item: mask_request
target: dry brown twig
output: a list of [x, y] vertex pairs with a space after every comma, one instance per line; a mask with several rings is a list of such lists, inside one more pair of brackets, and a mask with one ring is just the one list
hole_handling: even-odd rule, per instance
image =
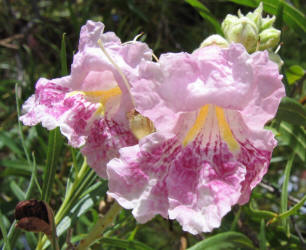
[[3, 39], [0, 40], [0, 45], [7, 48], [11, 49], [15, 49], [18, 50], [19, 48], [19, 46], [15, 44], [10, 43], [16, 40], [24, 38], [24, 34], [16, 34], [12, 36], [7, 38]]

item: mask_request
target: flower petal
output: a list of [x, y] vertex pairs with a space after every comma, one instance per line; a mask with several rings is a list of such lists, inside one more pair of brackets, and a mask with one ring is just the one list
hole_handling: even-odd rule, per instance
[[[260, 182], [268, 167], [273, 149], [276, 145], [273, 134], [263, 128], [264, 124], [274, 116], [284, 90], [276, 65], [269, 60], [267, 53], [261, 51], [250, 56], [241, 45], [233, 44], [229, 48], [207, 47], [199, 49], [192, 54], [183, 53], [162, 55], [158, 63], [146, 62], [141, 64], [139, 81], [133, 82], [132, 92], [137, 111], [152, 121], [157, 132], [142, 139], [138, 146], [121, 149], [119, 159], [112, 160], [108, 165], [107, 171], [110, 185], [110, 192], [124, 207], [133, 209], [133, 213], [138, 221], [143, 222], [152, 217], [157, 212], [165, 217], [166, 209], [170, 218], [178, 220], [185, 230], [193, 234], [210, 231], [220, 225], [222, 217], [237, 203], [242, 204], [248, 201], [252, 189]], [[146, 204], [156, 204], [161, 201], [151, 194], [154, 186], [159, 190], [163, 190], [161, 196], [168, 208], [152, 210]]]
[[172, 160], [168, 156], [172, 153], [166, 150], [171, 148], [171, 143], [161, 146], [166, 139], [172, 135], [165, 135], [153, 133], [141, 140], [140, 145], [136, 145], [131, 147], [122, 148], [120, 151], [120, 159], [112, 159], [107, 165], [107, 171], [109, 182], [109, 194], [117, 200], [121, 206], [129, 209], [133, 208], [133, 214], [139, 222], [144, 223], [153, 218], [156, 214], [160, 214], [167, 219], [168, 214], [167, 210], [168, 206], [167, 190], [165, 180], [167, 173], [167, 164]]
[[[101, 177], [106, 177], [105, 167], [107, 162], [118, 155], [119, 148], [135, 144], [137, 140], [130, 129], [128, 115], [134, 108], [128, 88], [129, 82], [138, 79], [138, 70], [140, 62], [152, 59], [152, 50], [144, 43], [134, 41], [122, 44], [119, 38], [112, 32], [103, 33], [104, 23], [89, 21], [81, 28], [79, 50], [74, 56], [70, 76], [49, 80], [41, 78], [37, 83], [35, 93], [23, 106], [24, 115], [20, 118], [25, 124], [33, 126], [40, 122], [45, 127], [49, 129], [60, 127], [62, 134], [68, 138], [68, 142], [74, 147], [82, 147], [82, 153], [86, 156], [89, 163]], [[103, 49], [100, 48], [99, 39], [103, 44]]]

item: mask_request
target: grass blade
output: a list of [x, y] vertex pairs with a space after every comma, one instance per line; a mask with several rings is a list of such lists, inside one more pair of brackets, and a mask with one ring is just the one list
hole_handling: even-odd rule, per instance
[[126, 249], [145, 250], [153, 250], [152, 248], [138, 241], [132, 240], [125, 240], [105, 237], [101, 240], [103, 245], [106, 245], [114, 247]]
[[204, 250], [229, 249], [235, 249], [239, 248], [244, 249], [256, 249], [253, 245], [252, 241], [246, 236], [244, 234], [236, 232], [226, 232], [224, 233], [220, 233], [210, 237], [198, 243], [187, 249], [188, 250], [201, 250], [206, 249]]
[[15, 84], [15, 89], [16, 107], [18, 119], [18, 124], [19, 134], [23, 148], [26, 158], [28, 162], [29, 166], [32, 166], [32, 163], [30, 158], [29, 153], [26, 146], [24, 136], [22, 130], [22, 125], [19, 119], [20, 115], [20, 104], [18, 96], [18, 84]]
[[186, 4], [187, 3], [196, 9], [197, 11], [202, 17], [204, 19], [211, 23], [214, 27], [216, 32], [217, 33], [221, 35], [223, 34], [220, 23], [213, 17], [208, 8], [205, 7], [200, 1], [196, 0], [185, 0]]
[[65, 35], [67, 34], [63, 33], [62, 37], [61, 46], [60, 54], [61, 64], [61, 71], [62, 75], [68, 75], [67, 61], [66, 48]]
[[42, 191], [37, 179], [37, 167], [35, 157], [33, 152], [32, 156], [33, 160], [33, 164], [32, 173], [30, 181], [28, 188], [26, 192], [25, 199], [27, 200], [31, 198], [34, 188], [34, 183], [35, 183], [37, 188], [41, 195], [42, 195]]
[[[288, 185], [290, 177], [291, 167], [292, 167], [295, 155], [296, 154], [292, 153], [286, 165], [284, 175], [284, 180], [282, 188], [281, 199], [281, 206], [280, 208], [282, 213], [286, 212], [288, 207]], [[290, 231], [288, 220], [287, 218], [283, 218], [282, 220], [282, 224], [286, 231], [287, 236], [289, 237], [290, 233], [289, 229]]]
[[306, 158], [306, 150], [305, 152], [306, 144], [306, 138], [305, 129], [301, 126], [295, 126], [284, 121], [282, 121], [279, 126], [278, 130], [279, 134], [278, 133], [277, 137], [281, 142], [284, 145], [288, 145], [296, 155], [298, 155], [300, 159], [304, 162], [305, 162]]
[[11, 181], [10, 186], [10, 187], [12, 191], [19, 201], [25, 200], [25, 196], [26, 196], [25, 194], [15, 181]]
[[279, 217], [279, 218], [284, 219], [292, 215], [296, 214], [299, 209], [305, 204], [306, 200], [306, 194], [296, 205], [289, 210], [285, 211], [285, 212], [280, 214]]
[[3, 247], [3, 250], [8, 249], [6, 250], [11, 250], [11, 248], [10, 243], [8, 239], [7, 232], [6, 228], [4, 224], [3, 217], [1, 210], [0, 211], [0, 227], [3, 239], [4, 239], [4, 243], [5, 247]]
[[48, 147], [47, 158], [46, 167], [44, 173], [43, 181], [42, 196], [42, 200], [46, 201], [48, 203], [50, 199], [52, 185], [54, 181], [56, 169], [56, 165], [58, 160], [58, 156], [62, 145], [62, 139], [60, 133], [59, 128], [55, 128], [57, 129], [52, 130], [49, 132]]
[[264, 219], [261, 219], [260, 229], [259, 238], [259, 244], [260, 250], [267, 250], [266, 238], [265, 227], [265, 223]]
[[304, 106], [294, 99], [289, 97], [284, 97], [281, 102], [277, 113], [276, 118], [279, 121], [285, 121], [291, 124], [297, 125], [301, 125], [301, 126], [305, 125], [306, 117], [306, 110]]

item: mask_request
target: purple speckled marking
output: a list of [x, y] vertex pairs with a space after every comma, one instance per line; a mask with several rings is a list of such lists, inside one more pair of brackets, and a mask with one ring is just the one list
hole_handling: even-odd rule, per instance
[[137, 141], [133, 134], [126, 128], [126, 129], [114, 121], [110, 121], [103, 118], [101, 118], [94, 121], [90, 130], [85, 146], [80, 150], [87, 158], [89, 164], [101, 177], [106, 178], [106, 163], [113, 158], [119, 156], [118, 152], [120, 148], [128, 146], [135, 145]]
[[[215, 222], [203, 222], [203, 227], [199, 229], [196, 225], [191, 231], [209, 231], [220, 224], [221, 218], [229, 211], [232, 206], [249, 195], [250, 186], [260, 180], [265, 172], [261, 168], [268, 165], [270, 158], [270, 154], [254, 148], [249, 142], [240, 144], [241, 152], [234, 155], [228, 148], [227, 144], [218, 135], [215, 141], [211, 141], [203, 145], [203, 137], [199, 136], [184, 148], [176, 138], [169, 139], [153, 146], [147, 151], [141, 149], [129, 158], [121, 156], [121, 169], [111, 163], [109, 164], [110, 184], [110, 193], [116, 197], [120, 204], [129, 208], [134, 208], [133, 213], [139, 222], [152, 217], [152, 210], [139, 211], [140, 204], [149, 204], [158, 213], [165, 217], [165, 211], [171, 213], [173, 218], [177, 218], [182, 225], [189, 224], [185, 221], [193, 220], [193, 216], [183, 218], [176, 214], [176, 209], [183, 210], [187, 213], [199, 213], [203, 216], [214, 216]], [[167, 207], [157, 204], [162, 200], [166, 201]], [[129, 200], [139, 199], [139, 203], [135, 202], [131, 204]], [[147, 190], [155, 179], [154, 184], [151, 191]], [[155, 187], [160, 197], [154, 196]]]
[[45, 85], [39, 84], [36, 86], [35, 97], [37, 104], [45, 106], [45, 111], [49, 114], [53, 116], [57, 119], [58, 118], [70, 108], [66, 107], [63, 103], [64, 98], [69, 89], [55, 84], [56, 83], [49, 82]]

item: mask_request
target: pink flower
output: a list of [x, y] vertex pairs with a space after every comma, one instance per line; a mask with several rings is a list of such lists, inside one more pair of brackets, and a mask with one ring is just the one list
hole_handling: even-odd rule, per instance
[[[89, 163], [101, 177], [106, 177], [105, 166], [108, 161], [118, 155], [118, 149], [125, 146], [134, 145], [138, 141], [130, 131], [127, 115], [134, 108], [126, 82], [138, 80], [138, 70], [140, 62], [151, 60], [152, 52], [146, 44], [134, 41], [122, 44], [117, 36], [112, 32], [103, 33], [104, 23], [89, 21], [81, 28], [79, 47], [71, 66], [71, 75], [51, 80], [42, 78], [37, 81], [35, 93], [26, 102], [23, 107], [25, 114], [19, 118], [26, 125], [32, 126], [41, 122], [43, 126], [50, 130], [60, 126], [61, 133], [68, 138], [68, 142], [74, 147], [82, 147], [82, 152], [87, 158]], [[99, 38], [104, 45], [106, 53], [101, 50], [98, 43]], [[116, 61], [115, 65], [110, 60]]]
[[274, 117], [281, 99], [285, 93], [277, 65], [269, 60], [267, 52], [259, 52], [249, 55], [241, 44], [233, 44], [228, 48], [221, 48], [213, 46], [201, 48], [192, 53], [170, 53], [162, 55], [158, 63], [148, 62], [142, 63], [140, 69], [140, 80], [134, 82], [131, 92], [135, 101], [136, 110], [142, 115], [149, 118], [156, 128], [156, 132], [142, 138], [137, 145], [120, 149], [120, 158], [113, 159], [106, 165], [109, 182], [109, 192], [124, 208], [133, 209], [133, 214], [139, 223], [144, 223], [159, 214], [166, 218], [175, 219], [181, 224], [184, 230], [194, 234], [210, 231], [214, 228], [219, 227], [223, 216], [228, 213], [233, 205], [246, 203], [249, 199], [251, 190], [258, 184], [267, 171], [273, 149], [277, 145], [272, 132], [264, 129], [264, 124]]

